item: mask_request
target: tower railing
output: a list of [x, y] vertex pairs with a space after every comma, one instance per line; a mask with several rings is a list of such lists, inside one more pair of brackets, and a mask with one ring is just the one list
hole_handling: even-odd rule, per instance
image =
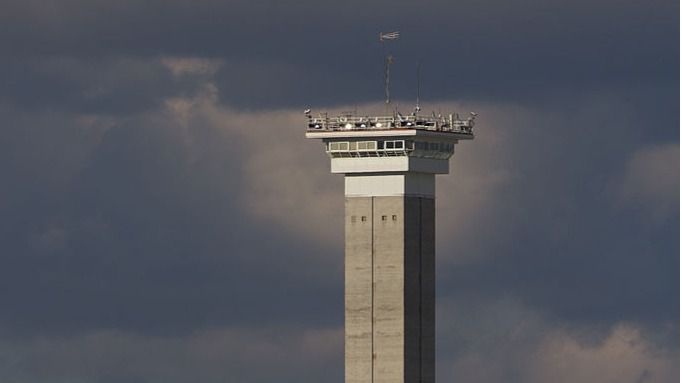
[[307, 114], [308, 121], [307, 130], [312, 132], [317, 131], [351, 131], [374, 130], [407, 129], [413, 129], [443, 132], [450, 132], [473, 135], [474, 120], [476, 115], [474, 113], [468, 119], [462, 119], [456, 114], [451, 114], [447, 116], [426, 116], [412, 115], [404, 116], [400, 114], [392, 116], [367, 116], [343, 115], [330, 117], [325, 114], [321, 114], [316, 117]]

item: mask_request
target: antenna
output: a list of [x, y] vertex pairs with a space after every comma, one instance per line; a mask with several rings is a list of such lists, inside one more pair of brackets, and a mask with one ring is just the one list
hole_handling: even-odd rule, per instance
[[385, 77], [384, 75], [385, 83], [385, 102], [387, 105], [390, 104], [390, 91], [389, 87], [390, 83], [390, 66], [393, 62], [393, 57], [389, 53], [386, 57], [385, 62]]
[[421, 68], [421, 64], [418, 60], [417, 65], [417, 94], [415, 110], [415, 115], [421, 110], [420, 105], [420, 80]]
[[393, 62], [393, 57], [389, 51], [388, 52], [387, 45], [383, 42], [389, 40], [394, 40], [398, 39], [400, 35], [398, 31], [384, 33], [380, 32], [379, 36], [386, 56], [385, 63], [385, 71], [384, 75], [385, 85], [385, 101], [387, 108], [390, 103], [390, 87], [389, 89], [390, 81], [390, 66]]

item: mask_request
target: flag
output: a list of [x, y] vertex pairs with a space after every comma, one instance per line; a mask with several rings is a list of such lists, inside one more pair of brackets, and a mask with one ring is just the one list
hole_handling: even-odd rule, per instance
[[384, 32], [380, 33], [380, 41], [387, 40], [393, 40], [398, 39], [400, 34], [399, 33], [398, 31], [393, 31], [395, 32], [382, 33]]

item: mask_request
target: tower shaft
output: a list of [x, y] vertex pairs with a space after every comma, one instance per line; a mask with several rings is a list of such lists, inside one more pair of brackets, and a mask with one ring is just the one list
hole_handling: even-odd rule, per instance
[[346, 383], [360, 383], [435, 382], [435, 204], [432, 196], [403, 196], [346, 196], [345, 203], [345, 358]]

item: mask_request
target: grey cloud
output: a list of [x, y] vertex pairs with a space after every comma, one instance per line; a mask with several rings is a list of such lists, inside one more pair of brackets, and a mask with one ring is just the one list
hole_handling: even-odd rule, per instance
[[[306, 319], [311, 323], [338, 323], [341, 275], [323, 279], [312, 273], [296, 273], [318, 264], [302, 254], [321, 252], [320, 244], [292, 241], [274, 227], [257, 222], [240, 207], [240, 191], [237, 187], [243, 178], [239, 160], [241, 144], [226, 132], [194, 119], [187, 130], [160, 112], [154, 116], [135, 119], [108, 127], [91, 142], [87, 142], [87, 129], [75, 129], [77, 118], [67, 116], [62, 120], [39, 125], [40, 117], [31, 120], [36, 137], [53, 129], [58, 141], [25, 140], [28, 129], [3, 130], [4, 152], [11, 154], [13, 172], [6, 173], [2, 228], [3, 257], [2, 278], [7, 287], [0, 295], [5, 305], [13, 308], [0, 313], [3, 334], [21, 336], [37, 333], [72, 333], [94, 328], [117, 328], [146, 332], [187, 331], [198, 324], [299, 320], [295, 311], [288, 310], [298, 301], [304, 307], [312, 303], [318, 308]], [[253, 280], [254, 274], [270, 282], [264, 285]], [[51, 159], [49, 148], [60, 143]], [[307, 296], [314, 285], [316, 294]], [[269, 241], [260, 240], [267, 234]]]
[[[637, 85], [656, 85], [675, 98], [675, 93], [666, 80], [675, 75], [678, 64], [675, 55], [666, 54], [678, 48], [675, 40], [677, 5], [674, 1], [659, 1], [643, 10], [635, 1], [570, 2], [462, 2], [455, 6], [445, 1], [424, 2], [323, 3], [310, 1], [293, 3], [263, 2], [153, 2], [141, 7], [137, 2], [92, 2], [72, 1], [49, 7], [36, 2], [11, 2], [5, 7], [2, 39], [8, 57], [43, 59], [47, 57], [70, 57], [89, 60], [116, 57], [135, 57], [186, 56], [216, 58], [248, 63], [222, 74], [223, 86], [233, 86], [229, 101], [253, 108], [286, 104], [290, 106], [313, 101], [328, 103], [367, 102], [381, 97], [382, 52], [376, 37], [380, 30], [388, 28], [402, 29], [403, 38], [396, 47], [395, 93], [400, 98], [413, 98], [415, 60], [420, 59], [425, 66], [424, 90], [434, 99], [448, 98], [456, 94], [463, 98], [540, 101], [549, 93], [567, 92], [573, 95], [582, 91]], [[30, 77], [15, 71], [13, 76], [28, 81]]]
[[[278, 326], [266, 328], [238, 327], [226, 327], [214, 328], [185, 335], [164, 337], [144, 336], [114, 331], [99, 331], [68, 338], [46, 338], [17, 342], [0, 342], [0, 379], [8, 383], [27, 382], [137, 382], [162, 381], [171, 383], [195, 381], [210, 382], [238, 381], [261, 382], [271, 382], [275, 379], [280, 382], [323, 381], [341, 382], [342, 338], [342, 329], [334, 327], [327, 327], [302, 329], [294, 327]], [[332, 374], [338, 377], [329, 379]]]
[[[618, 97], [595, 97], [584, 100], [569, 111], [548, 109], [498, 108], [482, 109], [479, 132], [475, 142], [459, 145], [453, 163], [454, 177], [442, 178], [439, 199], [439, 291], [445, 294], [458, 291], [476, 292], [490, 297], [506, 294], [521, 298], [528, 304], [560, 319], [586, 323], [612, 323], [625, 320], [650, 324], [677, 320], [677, 286], [678, 246], [674, 239], [679, 223], [677, 216], [670, 216], [663, 226], [654, 231], [639, 217], [611, 209], [615, 197], [610, 178], [620, 174], [634, 153], [640, 150], [638, 128], [642, 122], [620, 112], [627, 102]], [[665, 184], [678, 184], [676, 175]]]
[[[552, 319], [512, 298], [503, 296], [487, 299], [475, 298], [461, 294], [440, 301], [438, 323], [445, 337], [439, 339], [438, 377], [444, 381], [493, 382], [545, 382], [549, 381], [570, 382], [610, 382], [637, 381], [643, 377], [652, 382], [671, 382], [676, 380], [679, 367], [679, 352], [677, 347], [667, 347], [649, 340], [637, 326], [624, 322], [599, 330], [587, 337], [590, 327], [582, 327], [577, 331], [569, 325], [555, 323]], [[663, 331], [667, 336], [674, 337], [676, 331]]]
[[26, 110], [51, 111], [103, 115], [133, 115], [157, 108], [162, 105], [163, 99], [171, 95], [180, 96], [196, 92], [197, 76], [173, 76], [171, 69], [165, 66], [162, 58], [111, 57], [101, 58], [80, 58], [59, 55], [55, 57], [23, 58], [13, 57], [5, 61], [3, 67], [4, 86], [0, 92], [0, 101], [7, 105]]

